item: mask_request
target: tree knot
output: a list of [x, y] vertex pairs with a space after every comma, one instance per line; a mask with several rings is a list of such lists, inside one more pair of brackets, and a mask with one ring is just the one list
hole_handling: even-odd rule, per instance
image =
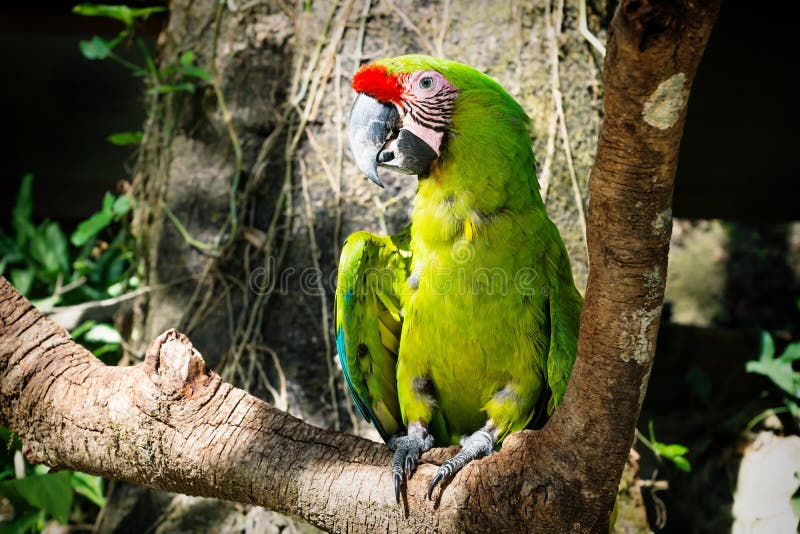
[[653, 41], [662, 36], [668, 36], [677, 32], [682, 25], [685, 12], [682, 0], [628, 0], [620, 5], [620, 11], [629, 29], [638, 42], [638, 47], [641, 52], [649, 48]]
[[148, 376], [152, 381], [162, 392], [171, 397], [193, 398], [206, 388], [216, 375], [208, 369], [202, 356], [194, 347], [188, 337], [173, 328], [166, 331], [154, 339], [148, 348], [145, 358], [145, 369]]

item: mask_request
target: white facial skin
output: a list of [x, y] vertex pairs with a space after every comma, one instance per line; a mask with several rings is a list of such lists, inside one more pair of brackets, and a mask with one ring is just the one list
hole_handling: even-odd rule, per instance
[[[457, 94], [457, 90], [443, 75], [436, 71], [426, 70], [399, 76], [399, 80], [406, 90], [405, 100], [408, 102], [396, 106], [403, 123], [403, 128], [420, 138], [439, 155], [444, 131], [431, 128], [417, 122], [407, 110], [410, 105], [417, 110], [417, 117], [429, 123], [428, 117], [432, 115], [440, 121], [449, 122], [449, 109]], [[440, 111], [444, 107], [448, 111]]]

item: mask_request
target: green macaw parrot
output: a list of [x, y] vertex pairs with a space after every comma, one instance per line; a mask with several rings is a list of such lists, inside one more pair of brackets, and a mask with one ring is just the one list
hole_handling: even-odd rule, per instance
[[549, 220], [539, 192], [527, 116], [519, 104], [493, 79], [464, 64], [421, 55], [408, 55], [374, 62], [359, 69], [352, 81], [357, 94], [349, 120], [349, 143], [358, 167], [379, 186], [378, 165], [419, 177], [411, 224], [397, 235], [383, 237], [360, 231], [347, 238], [341, 254], [336, 297], [336, 337], [339, 356], [348, 388], [360, 413], [372, 423], [395, 454], [392, 466], [395, 495], [398, 501], [405, 474], [411, 477], [421, 453], [435, 446], [461, 445], [463, 449], [440, 467], [429, 485], [428, 499], [439, 482], [449, 479], [468, 462], [490, 453], [512, 432], [542, 424], [558, 405], [565, 392], [576, 353], [582, 298], [575, 286], [565, 246], [555, 225]]

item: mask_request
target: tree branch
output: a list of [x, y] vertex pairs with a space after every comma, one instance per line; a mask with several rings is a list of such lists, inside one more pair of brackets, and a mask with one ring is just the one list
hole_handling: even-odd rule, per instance
[[[215, 497], [254, 504], [285, 513], [299, 515], [327, 530], [353, 530], [366, 517], [381, 516], [386, 524], [403, 524], [420, 530], [448, 517], [435, 512], [423, 498], [426, 489], [420, 475], [410, 483], [408, 515], [395, 504], [389, 468], [390, 454], [384, 445], [309, 425], [228, 384], [210, 370], [185, 336], [170, 329], [151, 343], [144, 362], [131, 367], [109, 367], [71, 340], [66, 332], [32, 306], [5, 278], [0, 277], [0, 423], [14, 429], [24, 441], [24, 451], [30, 462], [96, 474], [174, 492]], [[433, 466], [421, 466], [421, 473], [432, 474]]]
[[573, 506], [572, 517], [603, 517], [613, 504], [615, 489], [630, 448], [652, 366], [666, 279], [667, 258], [672, 224], [671, 207], [679, 147], [686, 114], [686, 105], [697, 68], [719, 11], [719, 1], [622, 0], [611, 24], [604, 66], [604, 118], [590, 179], [590, 204], [588, 238], [590, 269], [582, 317], [578, 355], [565, 401], [548, 424], [546, 439], [556, 446], [571, 445], [561, 454], [563, 463], [574, 467], [567, 471], [567, 493], [560, 497]]
[[334, 531], [435, 531], [494, 530], [558, 532], [603, 532], [644, 395], [653, 356], [663, 294], [671, 219], [670, 207], [677, 156], [690, 86], [718, 9], [718, 0], [699, 2], [623, 0], [611, 26], [605, 65], [605, 117], [591, 178], [588, 240], [591, 268], [581, 328], [579, 353], [565, 401], [542, 431], [517, 433], [506, 439], [502, 451], [466, 466], [432, 503], [423, 498], [436, 462], [448, 456], [448, 451], [432, 451], [409, 482], [405, 504], [395, 505], [389, 467], [390, 453], [385, 446], [353, 436], [313, 427], [223, 382], [205, 363], [186, 337], [171, 329], [153, 341], [142, 364], [123, 368], [105, 366], [38, 311], [0, 276], [0, 421], [21, 435], [28, 460], [105, 476], [170, 491], [235, 500], [302, 517], [323, 529]]

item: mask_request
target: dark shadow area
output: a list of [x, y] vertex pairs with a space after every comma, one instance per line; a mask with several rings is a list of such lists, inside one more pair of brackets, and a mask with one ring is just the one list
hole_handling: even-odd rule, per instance
[[767, 330], [783, 343], [800, 338], [800, 312], [797, 301], [800, 294], [800, 286], [788, 262], [789, 252], [789, 226], [734, 222], [727, 225], [728, 241], [727, 283], [725, 292], [726, 316], [721, 319], [720, 324], [725, 327], [737, 329], [757, 327]]
[[[0, 49], [5, 51], [0, 57], [0, 69], [5, 80], [0, 86], [0, 100], [4, 102], [3, 125], [0, 141], [0, 222], [5, 227], [21, 177], [28, 172], [35, 175], [34, 199], [35, 215], [39, 218], [49, 217], [69, 225], [85, 218], [97, 209], [105, 192], [114, 189], [117, 181], [130, 178], [130, 164], [134, 149], [129, 146], [114, 146], [105, 139], [108, 135], [119, 132], [140, 130], [145, 117], [141, 84], [125, 68], [110, 61], [88, 61], [79, 51], [79, 40], [89, 40], [95, 34], [111, 39], [122, 28], [121, 23], [100, 17], [83, 17], [71, 13], [72, 2], [13, 3], [0, 5]], [[141, 30], [153, 44], [165, 17], [153, 16]], [[122, 58], [139, 62], [140, 56], [133, 43], [122, 43], [117, 50]], [[150, 3], [131, 2], [131, 5], [146, 5]]]
[[686, 218], [714, 218], [763, 221], [787, 221], [800, 219], [800, 204], [793, 193], [798, 176], [795, 154], [799, 137], [800, 109], [795, 104], [794, 59], [798, 50], [795, 27], [797, 11], [796, 4], [785, 3], [778, 10], [744, 2], [724, 2], [693, 85], [679, 158], [674, 201], [674, 216]]
[[[641, 478], [668, 481], [669, 488], [642, 487], [651, 524], [657, 532], [729, 532], [733, 523], [732, 507], [741, 457], [752, 436], [744, 430], [765, 410], [783, 405], [783, 395], [766, 377], [746, 372], [746, 362], [760, 357], [760, 329], [772, 333], [778, 349], [800, 338], [799, 284], [792, 265], [797, 253], [791, 247], [791, 227], [787, 222], [800, 220], [800, 205], [794, 192], [798, 174], [795, 160], [799, 116], [794, 93], [792, 59], [796, 54], [793, 5], [780, 12], [740, 2], [725, 2], [693, 86], [676, 179], [674, 216], [689, 219], [722, 219], [725, 234], [722, 303], [708, 327], [678, 325], [669, 321], [669, 301], [665, 305], [655, 362], [638, 429], [647, 437], [649, 421], [653, 421], [658, 441], [687, 445], [693, 470], [686, 474], [667, 461], [660, 461], [639, 442]], [[796, 423], [784, 414], [779, 417], [783, 433], [797, 432]]]

